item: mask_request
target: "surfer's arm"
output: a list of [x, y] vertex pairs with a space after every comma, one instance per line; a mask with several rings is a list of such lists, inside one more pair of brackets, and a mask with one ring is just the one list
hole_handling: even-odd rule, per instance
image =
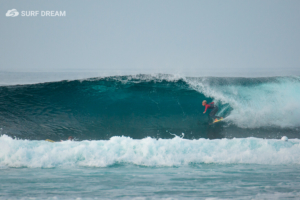
[[212, 102], [206, 105], [205, 106], [205, 111], [202, 113], [206, 113], [207, 109], [208, 108], [212, 105], [213, 107], [214, 103], [215, 102]]
[[208, 107], [206, 106], [205, 105], [205, 109], [203, 113], [206, 113]]

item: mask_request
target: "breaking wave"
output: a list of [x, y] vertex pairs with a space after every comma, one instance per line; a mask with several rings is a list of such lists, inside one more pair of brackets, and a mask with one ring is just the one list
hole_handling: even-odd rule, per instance
[[105, 167], [117, 164], [131, 164], [145, 166], [179, 166], [192, 164], [207, 163], [236, 164], [234, 163], [251, 164], [266, 164], [270, 165], [291, 164], [300, 164], [300, 139], [292, 139], [287, 142], [274, 139], [245, 138], [241, 139], [221, 139], [211, 140], [207, 139], [189, 140], [178, 137], [171, 139], [158, 139], [146, 138], [139, 140], [132, 139], [127, 137], [113, 137], [108, 140], [92, 141], [69, 141], [52, 143], [45, 141], [13, 139], [5, 135], [0, 137], [0, 144], [1, 148], [0, 155], [0, 167], [17, 167], [44, 168], [81, 166], [92, 167]]
[[[244, 78], [198, 78], [159, 74], [155, 76], [150, 75], [116, 76], [69, 81], [54, 82], [26, 85], [0, 86], [0, 132], [9, 136], [32, 140], [47, 139], [58, 140], [65, 139], [71, 135], [80, 140], [107, 140], [114, 136], [125, 136], [135, 139], [140, 139], [148, 137], [170, 139], [175, 134], [179, 135], [185, 133], [185, 139], [211, 138], [210, 139], [242, 137], [279, 138], [284, 134], [291, 138], [299, 138], [300, 100], [300, 77]], [[214, 125], [209, 125], [209, 119], [207, 114], [203, 114], [202, 100], [213, 101], [220, 107], [218, 114], [226, 119]]]

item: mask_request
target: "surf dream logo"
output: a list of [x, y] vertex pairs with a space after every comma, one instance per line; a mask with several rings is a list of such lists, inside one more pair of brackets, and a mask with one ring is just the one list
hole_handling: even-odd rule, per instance
[[20, 14], [19, 13], [16, 9], [11, 9], [13, 10], [8, 10], [6, 13], [6, 17], [16, 17]]
[[47, 17], [65, 17], [66, 15], [66, 11], [21, 11], [21, 16], [24, 17], [34, 17], [38, 16]]
[[[44, 17], [65, 17], [66, 15], [66, 11], [21, 11], [21, 17], [35, 17], [39, 16]], [[7, 17], [16, 17], [20, 14], [19, 13], [16, 9], [11, 9], [13, 10], [8, 10], [6, 14]]]

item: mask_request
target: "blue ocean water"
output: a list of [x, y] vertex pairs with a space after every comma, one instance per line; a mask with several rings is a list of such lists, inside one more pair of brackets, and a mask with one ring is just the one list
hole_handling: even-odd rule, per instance
[[[156, 75], [114, 76], [78, 80], [16, 85], [0, 86], [0, 199], [175, 199], [283, 199], [300, 197], [300, 142], [299, 137], [300, 129], [300, 77], [242, 78], [195, 78], [160, 74]], [[217, 114], [224, 117], [224, 121], [211, 125], [208, 115], [203, 113], [202, 100], [214, 101], [220, 109]], [[68, 136], [73, 136], [76, 141], [67, 141]], [[288, 141], [281, 140], [281, 136], [288, 136]], [[57, 141], [53, 143], [45, 141], [45, 139]]]

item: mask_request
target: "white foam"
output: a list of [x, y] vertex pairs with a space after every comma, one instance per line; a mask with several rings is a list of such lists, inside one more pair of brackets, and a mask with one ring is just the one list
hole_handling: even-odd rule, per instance
[[284, 136], [280, 139], [283, 141], [288, 141], [288, 140], [287, 136]]
[[206, 139], [192, 140], [188, 140], [177, 137], [170, 139], [157, 139], [148, 138], [137, 140], [126, 137], [113, 137], [109, 140], [72, 142], [71, 141], [52, 143], [44, 141], [16, 140], [4, 135], [0, 137], [0, 144], [1, 148], [0, 155], [0, 166], [9, 167], [62, 167], [79, 166], [104, 167], [118, 163], [127, 163], [146, 166], [174, 166], [187, 165], [191, 163], [238, 163], [261, 164], [300, 164], [300, 140], [294, 139], [284, 142], [280, 140], [272, 139], [245, 138], [243, 139], [226, 139], [210, 140]]

